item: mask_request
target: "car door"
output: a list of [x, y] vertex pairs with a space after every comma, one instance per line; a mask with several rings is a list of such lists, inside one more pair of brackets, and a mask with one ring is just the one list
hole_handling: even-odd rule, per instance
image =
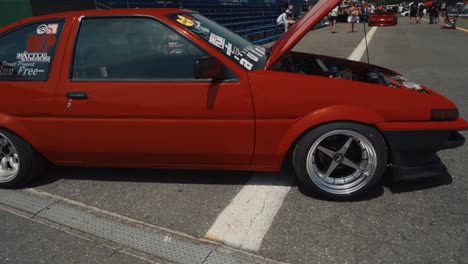
[[59, 163], [93, 162], [109, 164], [161, 164], [204, 165], [249, 164], [254, 146], [254, 121], [250, 90], [245, 73], [226, 70], [232, 75], [229, 79], [219, 82], [208, 80], [196, 80], [193, 76], [193, 65], [196, 60], [211, 55], [183, 35], [153, 17], [133, 16], [107, 17], [82, 17], [77, 23], [77, 33], [70, 37], [60, 83], [56, 93], [57, 139], [63, 147], [55, 152]]

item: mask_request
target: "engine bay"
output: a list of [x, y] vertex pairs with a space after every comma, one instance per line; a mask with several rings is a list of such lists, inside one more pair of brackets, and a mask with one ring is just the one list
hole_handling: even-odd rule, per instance
[[425, 90], [416, 83], [408, 81], [402, 76], [397, 73], [380, 67], [365, 63], [343, 59], [339, 58], [291, 51], [287, 53], [272, 66], [272, 70], [312, 75], [340, 79], [350, 80], [383, 85], [395, 88], [406, 88], [422, 92]]

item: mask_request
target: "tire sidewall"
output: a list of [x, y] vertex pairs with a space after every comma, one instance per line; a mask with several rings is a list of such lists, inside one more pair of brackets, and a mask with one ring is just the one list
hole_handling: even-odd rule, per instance
[[27, 182], [31, 179], [33, 174], [32, 167], [34, 152], [30, 145], [13, 133], [7, 130], [0, 128], [0, 133], [4, 135], [13, 145], [16, 149], [18, 153], [19, 161], [19, 169], [17, 174], [14, 178], [7, 182], [0, 182], [0, 188], [8, 188], [19, 187]]
[[[387, 163], [387, 149], [385, 141], [379, 131], [372, 126], [349, 122], [337, 122], [319, 126], [307, 132], [298, 140], [293, 157], [293, 163], [295, 171], [302, 188], [308, 193], [317, 194], [321, 197], [329, 199], [347, 199], [360, 196], [361, 195], [370, 192], [377, 184], [381, 182]], [[335, 194], [327, 192], [321, 189], [313, 182], [308, 173], [306, 162], [309, 151], [312, 146], [322, 135], [335, 130], [349, 130], [358, 133], [367, 138], [374, 148], [377, 156], [377, 163], [375, 171], [368, 183], [360, 189], [352, 193], [346, 194]]]

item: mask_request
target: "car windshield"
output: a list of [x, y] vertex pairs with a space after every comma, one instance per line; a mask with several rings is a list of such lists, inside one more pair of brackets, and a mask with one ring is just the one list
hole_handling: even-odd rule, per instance
[[254, 70], [261, 69], [264, 67], [266, 60], [266, 48], [254, 44], [213, 21], [197, 13], [182, 13], [169, 15], [169, 18], [177, 22], [224, 54], [226, 57], [248, 70]]

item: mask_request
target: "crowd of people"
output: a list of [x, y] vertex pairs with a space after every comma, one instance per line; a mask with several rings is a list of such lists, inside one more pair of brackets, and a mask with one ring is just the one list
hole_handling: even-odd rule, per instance
[[[398, 5], [388, 6], [368, 4], [369, 5], [358, 7], [352, 0], [349, 6], [343, 8], [338, 5], [330, 11], [328, 18], [331, 23], [331, 33], [335, 33], [336, 24], [338, 20], [339, 15], [347, 15], [348, 31], [346, 32], [354, 32], [354, 24], [359, 22], [360, 14], [372, 14], [381, 11], [392, 11], [397, 15], [403, 13], [404, 9], [403, 5]], [[429, 13], [429, 24], [433, 24], [435, 23], [440, 24], [444, 27], [449, 26], [446, 17], [446, 13], [447, 5], [446, 0], [437, 0], [432, 2], [431, 6], [426, 6], [421, 2], [416, 1], [410, 4], [409, 9], [410, 24], [420, 24], [423, 16]], [[276, 22], [278, 26], [284, 27], [285, 33], [290, 26], [296, 22], [293, 15], [294, 6], [288, 2], [285, 2], [282, 14], [277, 18]], [[309, 8], [307, 4], [307, 7], [305, 11]]]
[[446, 16], [447, 4], [445, 1], [434, 1], [430, 7], [429, 8], [429, 23], [432, 24], [434, 23], [441, 24], [445, 26], [447, 22], [446, 20]]
[[414, 2], [410, 7], [410, 24], [417, 24], [421, 23], [422, 18], [425, 14], [429, 14], [429, 24], [434, 24], [434, 23], [442, 25], [442, 27], [448, 27], [450, 26], [447, 20], [446, 12], [447, 10], [447, 2], [444, 0], [439, 0], [437, 1], [433, 1], [431, 5], [428, 7], [421, 3]]

